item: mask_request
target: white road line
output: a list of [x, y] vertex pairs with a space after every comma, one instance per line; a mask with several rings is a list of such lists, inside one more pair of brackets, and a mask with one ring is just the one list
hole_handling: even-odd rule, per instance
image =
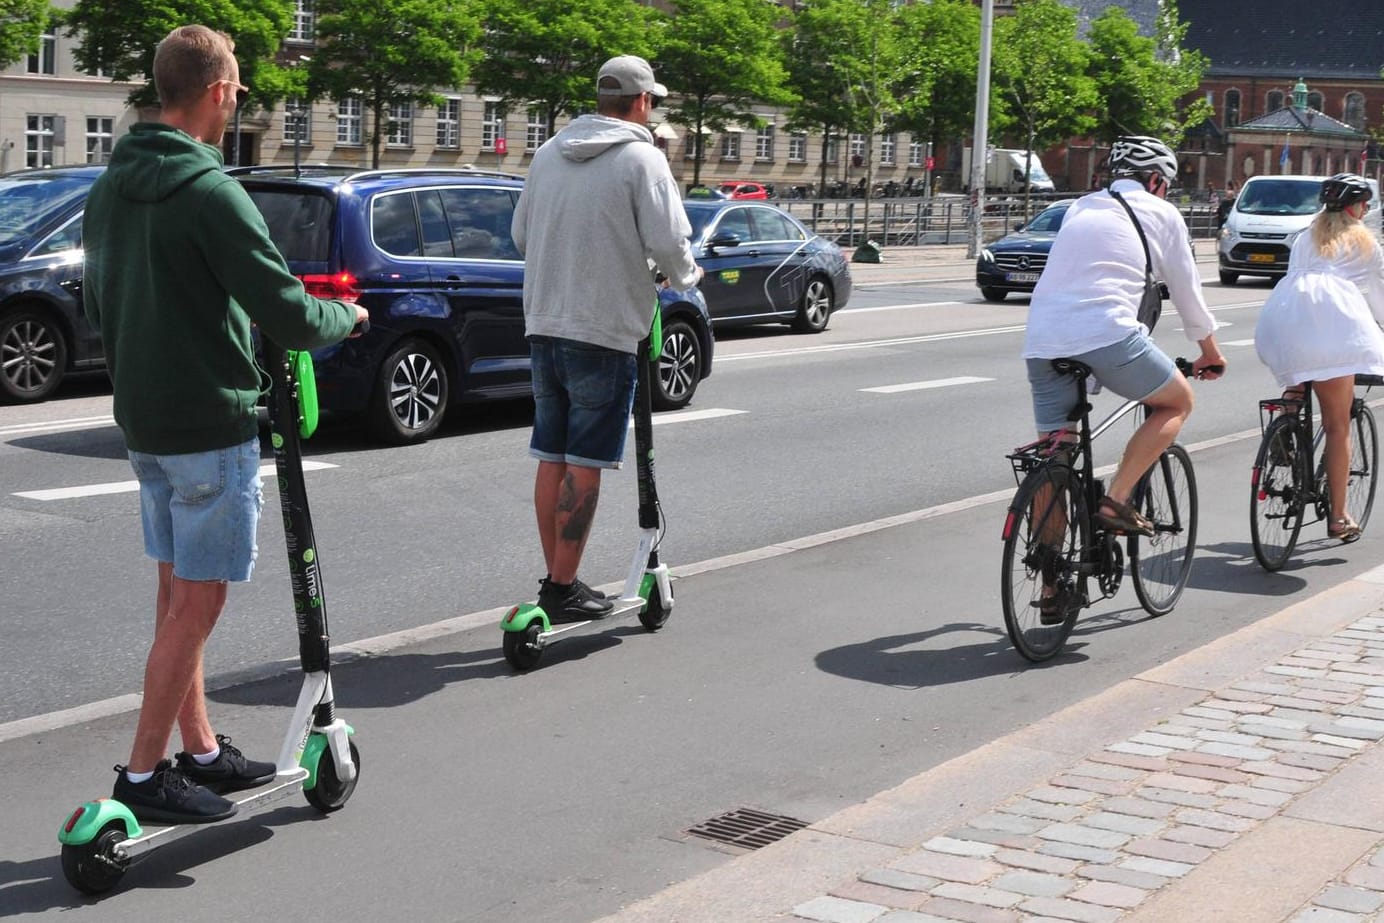
[[890, 394], [985, 382], [995, 380], [991, 378], [968, 376], [949, 378], [858, 389], [868, 393]]
[[950, 301], [897, 304], [857, 308], [849, 307], [841, 309], [841, 316], [888, 311], [923, 308], [966, 305], [972, 303], [952, 300]]
[[17, 435], [22, 435], [36, 432], [91, 428], [113, 425], [115, 421], [112, 416], [73, 418], [62, 420], [48, 421], [0, 426], [0, 438]]
[[[709, 408], [700, 410], [682, 411], [663, 413], [653, 416], [652, 421], [653, 425], [659, 425], [669, 423], [689, 422], [748, 413], [743, 410], [715, 408]], [[632, 420], [629, 426], [633, 426]]]
[[1256, 341], [1252, 338], [1249, 339], [1244, 339], [1228, 341], [1221, 343], [1222, 346], [1253, 346]]
[[[51, 501], [139, 491], [139, 484], [137, 480], [125, 481], [31, 491], [15, 492], [13, 496], [42, 501]], [[271, 486], [276, 483], [276, 470], [273, 464], [261, 465], [259, 473], [265, 484]], [[322, 470], [336, 468], [336, 464], [304, 460], [303, 471]]]
[[715, 364], [752, 359], [790, 357], [795, 355], [864, 349], [983, 336], [1021, 332], [1025, 330], [1023, 324], [1003, 327], [935, 334], [820, 346], [815, 346], [784, 350], [763, 351], [730, 355], [716, 354]]

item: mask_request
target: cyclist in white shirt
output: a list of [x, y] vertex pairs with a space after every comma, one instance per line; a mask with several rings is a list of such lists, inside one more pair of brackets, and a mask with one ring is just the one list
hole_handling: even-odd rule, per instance
[[1068, 416], [1078, 400], [1074, 378], [1054, 371], [1050, 359], [1073, 358], [1090, 367], [1100, 384], [1123, 397], [1140, 401], [1148, 407], [1146, 419], [1134, 433], [1094, 517], [1107, 529], [1153, 535], [1151, 523], [1127, 502], [1139, 478], [1174, 440], [1193, 407], [1193, 390], [1171, 360], [1154, 342], [1137, 315], [1145, 289], [1145, 252], [1135, 225], [1118, 199], [1123, 199], [1137, 217], [1147, 243], [1154, 275], [1165, 282], [1189, 339], [1201, 347], [1192, 369], [1197, 378], [1218, 379], [1227, 364], [1214, 339], [1215, 321], [1206, 306], [1187, 228], [1178, 209], [1164, 200], [1178, 169], [1174, 153], [1156, 138], [1132, 136], [1114, 141], [1107, 165], [1112, 179], [1107, 189], [1087, 194], [1069, 207], [1031, 300], [1024, 350], [1038, 430], [1041, 436], [1069, 428]]

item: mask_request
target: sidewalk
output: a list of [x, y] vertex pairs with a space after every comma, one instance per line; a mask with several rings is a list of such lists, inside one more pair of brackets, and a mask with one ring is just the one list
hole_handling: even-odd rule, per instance
[[820, 923], [1058, 923], [1191, 923], [1343, 923], [1376, 919], [1384, 903], [1384, 800], [1378, 796], [1384, 747], [1384, 566], [1123, 683], [765, 847], [604, 918], [601, 923], [757, 923], [761, 921], [816, 921]]
[[[855, 285], [867, 285], [873, 282], [888, 282], [912, 279], [935, 281], [944, 279], [974, 281], [975, 260], [966, 256], [967, 244], [933, 244], [914, 246], [890, 246], [882, 250], [880, 263], [850, 263], [850, 269]], [[1193, 248], [1198, 263], [1215, 263], [1217, 259], [1215, 239], [1194, 239]], [[846, 253], [848, 260], [853, 251], [847, 248]]]

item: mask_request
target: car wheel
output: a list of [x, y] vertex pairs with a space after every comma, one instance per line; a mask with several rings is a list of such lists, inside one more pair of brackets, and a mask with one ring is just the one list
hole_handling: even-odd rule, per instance
[[695, 331], [686, 321], [674, 320], [663, 325], [663, 351], [656, 365], [651, 363], [652, 403], [655, 410], [674, 410], [683, 408], [691, 401], [701, 379], [704, 361], [702, 344]]
[[38, 311], [21, 309], [0, 318], [0, 398], [9, 403], [27, 403], [41, 401], [50, 396], [61, 382], [66, 372], [68, 349], [64, 332], [50, 316]]
[[1001, 302], [1005, 300], [1007, 292], [1002, 290], [991, 287], [982, 287], [980, 290], [982, 295], [985, 300], [993, 302]]
[[448, 373], [436, 348], [425, 340], [410, 337], [404, 340], [386, 356], [379, 369], [368, 413], [370, 430], [378, 439], [393, 444], [408, 444], [422, 441], [433, 435], [441, 424], [449, 399]]
[[1230, 272], [1223, 270], [1219, 270], [1219, 276], [1221, 284], [1228, 286], [1232, 286], [1236, 284], [1239, 277], [1239, 273]]
[[792, 322], [793, 329], [799, 332], [817, 333], [825, 331], [834, 308], [834, 293], [829, 281], [824, 276], [813, 276], [808, 282], [796, 315]]

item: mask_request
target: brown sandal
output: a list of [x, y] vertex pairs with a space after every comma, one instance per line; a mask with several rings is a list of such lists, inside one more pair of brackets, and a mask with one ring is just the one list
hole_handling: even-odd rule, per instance
[[1328, 537], [1339, 540], [1343, 543], [1351, 543], [1359, 539], [1362, 533], [1361, 527], [1348, 515], [1330, 520], [1328, 524]]
[[[1140, 534], [1150, 538], [1156, 534], [1153, 524], [1137, 510], [1128, 504], [1115, 501], [1108, 495], [1104, 495], [1093, 518], [1099, 525], [1113, 532], [1127, 534]], [[1107, 507], [1114, 511], [1114, 515], [1107, 514], [1103, 510]]]

